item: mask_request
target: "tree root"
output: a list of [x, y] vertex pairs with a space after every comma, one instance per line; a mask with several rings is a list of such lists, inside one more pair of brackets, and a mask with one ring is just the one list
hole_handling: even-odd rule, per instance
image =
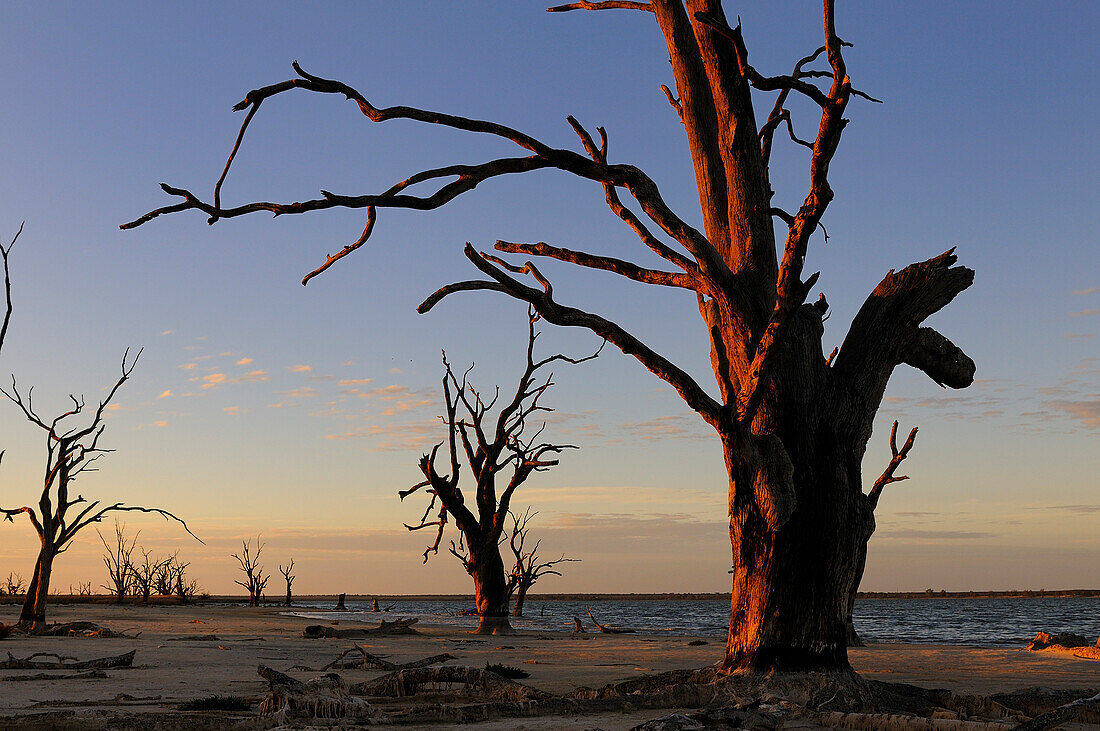
[[351, 718], [362, 719], [373, 715], [373, 710], [367, 701], [350, 694], [346, 685], [338, 674], [328, 674], [307, 682], [303, 682], [260, 664], [256, 672], [270, 684], [270, 693], [261, 703], [259, 711], [261, 715], [279, 716], [281, 720], [293, 718]]
[[[334, 660], [320, 670], [325, 671], [332, 669], [378, 669], [392, 671], [422, 668], [456, 659], [456, 657], [448, 653], [438, 654], [407, 663], [394, 663], [385, 659], [386, 656], [376, 655], [367, 651], [358, 644], [352, 648], [344, 651]], [[347, 661], [343, 659], [348, 655], [355, 652], [359, 653], [359, 658]]]
[[[636, 727], [636, 731], [678, 731], [697, 728], [736, 727], [776, 728], [795, 720], [830, 728], [909, 731], [986, 731], [1017, 728], [1029, 731], [1051, 728], [1068, 720], [1100, 721], [1100, 694], [1078, 699], [1079, 693], [1033, 690], [985, 697], [865, 679], [850, 669], [802, 673], [756, 673], [722, 674], [716, 666], [643, 677], [598, 688], [578, 688], [565, 695], [554, 695], [476, 667], [408, 667], [437, 661], [439, 656], [409, 664], [374, 680], [347, 686], [335, 673], [304, 683], [261, 666], [258, 672], [272, 683], [272, 694], [263, 707], [268, 715], [290, 707], [299, 717], [311, 713], [343, 714], [316, 717], [372, 716], [382, 723], [467, 723], [504, 718], [634, 712], [650, 709], [696, 709], [660, 717]], [[433, 701], [383, 712], [373, 710], [364, 698], [405, 698], [430, 690]], [[357, 647], [343, 653], [327, 667], [334, 667], [352, 652], [362, 655], [355, 665], [378, 661], [394, 665]], [[455, 694], [440, 702], [441, 685]]]
[[535, 688], [513, 681], [488, 670], [461, 666], [445, 666], [437, 668], [423, 667], [398, 670], [375, 680], [356, 684], [351, 687], [351, 692], [356, 695], [383, 697], [404, 697], [416, 694], [422, 685], [461, 684], [466, 688], [475, 688], [492, 700], [523, 702], [548, 698], [549, 694]]

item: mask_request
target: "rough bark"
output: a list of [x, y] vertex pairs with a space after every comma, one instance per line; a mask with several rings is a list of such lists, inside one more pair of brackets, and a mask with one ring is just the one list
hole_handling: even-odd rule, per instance
[[56, 551], [50, 544], [44, 544], [37, 557], [34, 571], [24, 599], [18, 624], [33, 631], [45, 626], [47, 599], [53, 562], [56, 556]]
[[[517, 265], [467, 244], [464, 253], [484, 278], [447, 284], [425, 299], [418, 311], [428, 312], [445, 297], [458, 292], [495, 291], [529, 304], [547, 323], [592, 330], [666, 382], [717, 433], [728, 471], [733, 598], [725, 670], [848, 669], [845, 646], [849, 602], [861, 578], [873, 522], [873, 504], [862, 483], [860, 465], [888, 380], [897, 365], [915, 366], [943, 387], [962, 388], [973, 382], [974, 363], [945, 336], [921, 324], [972, 283], [973, 271], [956, 265], [953, 252], [888, 273], [858, 312], [836, 357], [823, 357], [822, 336], [828, 305], [823, 295], [807, 304], [819, 276], [803, 272], [809, 246], [833, 197], [827, 174], [847, 123], [844, 116], [852, 96], [877, 101], [852, 86], [835, 24], [833, 0], [822, 0], [823, 45], [796, 62], [790, 75], [766, 76], [752, 67], [740, 26], [730, 27], [720, 0], [655, 0], [645, 3], [614, 1], [563, 4], [553, 10], [630, 8], [652, 12], [667, 47], [675, 91], [664, 90], [682, 123], [695, 174], [703, 229], [697, 230], [667, 206], [652, 178], [633, 165], [609, 163], [607, 131], [598, 128], [598, 141], [573, 118], [568, 118], [585, 154], [554, 147], [506, 125], [403, 106], [379, 108], [348, 84], [315, 76], [295, 65], [296, 78], [251, 91], [236, 109], [249, 110], [210, 203], [186, 190], [162, 185], [177, 201], [122, 226], [130, 229], [162, 215], [188, 210], [202, 211], [211, 223], [264, 210], [283, 216], [342, 208], [366, 209], [367, 221], [361, 236], [304, 278], [308, 280], [362, 245], [372, 233], [379, 209], [435, 210], [493, 177], [553, 168], [601, 184], [609, 208], [635, 233], [644, 248], [671, 266], [673, 271], [650, 269], [625, 260], [543, 243], [496, 242], [497, 252], [555, 259], [640, 282], [694, 292], [709, 340], [717, 397], [664, 356], [608, 318], [559, 302], [552, 284], [531, 259]], [[255, 202], [223, 208], [219, 191], [248, 126], [262, 102], [292, 89], [346, 96], [374, 124], [399, 118], [502, 139], [520, 147], [521, 156], [422, 170], [378, 193], [323, 196], [292, 203]], [[769, 166], [775, 131], [785, 127], [792, 141], [809, 150], [809, 185], [790, 213], [775, 204]], [[797, 137], [788, 103], [792, 93], [820, 110], [814, 139]], [[767, 117], [755, 113], [753, 93], [774, 93]], [[778, 243], [772, 218], [786, 225], [785, 241]], [[461, 511], [444, 504], [462, 528]], [[429, 189], [423, 196], [408, 192], [414, 184]], [[641, 214], [619, 199], [624, 190]]]
[[473, 580], [475, 592], [475, 601], [479, 617], [479, 624], [474, 633], [479, 634], [510, 634], [514, 632], [509, 621], [509, 598], [508, 583], [503, 561], [495, 543], [490, 547], [485, 547], [476, 554], [471, 550], [469, 561], [471, 565], [468, 569]]

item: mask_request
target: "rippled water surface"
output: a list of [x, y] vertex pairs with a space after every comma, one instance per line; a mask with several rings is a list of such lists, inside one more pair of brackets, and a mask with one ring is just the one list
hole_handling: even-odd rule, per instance
[[[863, 640], [872, 642], [939, 643], [974, 645], [1022, 645], [1039, 630], [1054, 632], [1072, 631], [1092, 639], [1100, 636], [1100, 598], [925, 598], [917, 599], [869, 599], [856, 602], [854, 622]], [[587, 602], [596, 618], [604, 625], [631, 627], [639, 631], [660, 634], [687, 634], [723, 638], [728, 627], [729, 603], [724, 600], [595, 600]], [[378, 614], [369, 612], [369, 605], [349, 601], [347, 612], [327, 612], [314, 614], [307, 611], [296, 613], [327, 620], [338, 619], [376, 623], [380, 617], [417, 616], [424, 622], [474, 628], [478, 619], [459, 613], [471, 607], [469, 601], [401, 601], [389, 612]], [[526, 617], [512, 619], [518, 629], [571, 630], [573, 616], [580, 617], [591, 630], [584, 601], [542, 601], [535, 599], [525, 607]]]

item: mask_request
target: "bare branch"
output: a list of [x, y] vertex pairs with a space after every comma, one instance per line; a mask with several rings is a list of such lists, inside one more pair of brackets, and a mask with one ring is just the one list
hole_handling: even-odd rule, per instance
[[581, 1], [546, 8], [548, 13], [565, 12], [575, 10], [595, 10], [626, 9], [653, 12], [651, 3], [632, 0], [579, 0]]
[[0, 256], [3, 264], [4, 286], [6, 305], [4, 317], [0, 329], [0, 350], [2, 350], [7, 333], [13, 309], [13, 305], [9, 265], [9, 254], [19, 237], [23, 229], [25, 222], [23, 222], [10, 243], [6, 247], [0, 244]]
[[629, 279], [645, 283], [696, 290], [700, 286], [691, 275], [682, 273], [651, 270], [617, 258], [601, 256], [553, 246], [540, 242], [532, 244], [514, 243], [498, 240], [495, 247], [498, 251], [548, 257], [590, 268], [613, 272]]
[[673, 386], [690, 407], [694, 409], [711, 425], [717, 427], [719, 423], [721, 406], [685, 372], [654, 351], [618, 325], [600, 316], [556, 303], [546, 292], [524, 285], [495, 267], [467, 242], [464, 252], [469, 260], [483, 272], [493, 278], [495, 282], [462, 282], [444, 286], [417, 307], [420, 313], [427, 312], [444, 297], [455, 292], [479, 289], [489, 289], [502, 292], [532, 305], [546, 321], [556, 325], [587, 328], [619, 348], [623, 353], [634, 357], [653, 373]]
[[876, 480], [867, 496], [870, 507], [872, 511], [876, 508], [883, 488], [888, 484], [909, 479], [908, 475], [895, 477], [894, 474], [901, 462], [905, 460], [914, 444], [918, 430], [915, 426], [910, 432], [903, 446], [899, 450], [896, 439], [897, 435], [898, 421], [894, 420], [890, 435], [890, 442], [892, 457], [885, 470]]

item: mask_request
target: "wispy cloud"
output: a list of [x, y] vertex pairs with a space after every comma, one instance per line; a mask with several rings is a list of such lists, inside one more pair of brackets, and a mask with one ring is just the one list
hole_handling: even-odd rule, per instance
[[236, 384], [250, 382], [260, 382], [269, 380], [269, 375], [266, 371], [260, 370], [254, 370], [239, 376], [230, 377], [223, 373], [214, 373], [204, 376], [202, 388], [206, 389], [224, 385]]
[[1068, 313], [1070, 317], [1082, 317], [1091, 316], [1095, 315], [1100, 314], [1100, 309], [1085, 309], [1080, 311], [1072, 312]]
[[1044, 402], [1046, 406], [1056, 411], [1066, 414], [1079, 421], [1088, 428], [1093, 429], [1100, 428], [1100, 394], [1090, 394], [1088, 398], [1079, 400], [1069, 400], [1057, 399]]
[[1100, 293], [1100, 286], [1093, 286], [1083, 289], [1075, 290], [1071, 291], [1071, 295], [1087, 295]]
[[158, 400], [172, 396], [172, 392], [171, 389], [167, 389], [155, 398], [159, 399]]
[[236, 361], [236, 365], [247, 365], [252, 363], [253, 359], [249, 357], [244, 357]]
[[296, 365], [288, 367], [288, 371], [289, 370], [294, 373], [305, 373], [312, 372], [312, 367], [308, 365]]
[[169, 329], [163, 331], [159, 333], [159, 336], [165, 336], [170, 335], [174, 333], [174, 330]]
[[341, 386], [360, 385], [370, 383], [374, 380], [370, 378], [363, 378], [361, 379], [342, 379], [338, 381], [338, 385]]

